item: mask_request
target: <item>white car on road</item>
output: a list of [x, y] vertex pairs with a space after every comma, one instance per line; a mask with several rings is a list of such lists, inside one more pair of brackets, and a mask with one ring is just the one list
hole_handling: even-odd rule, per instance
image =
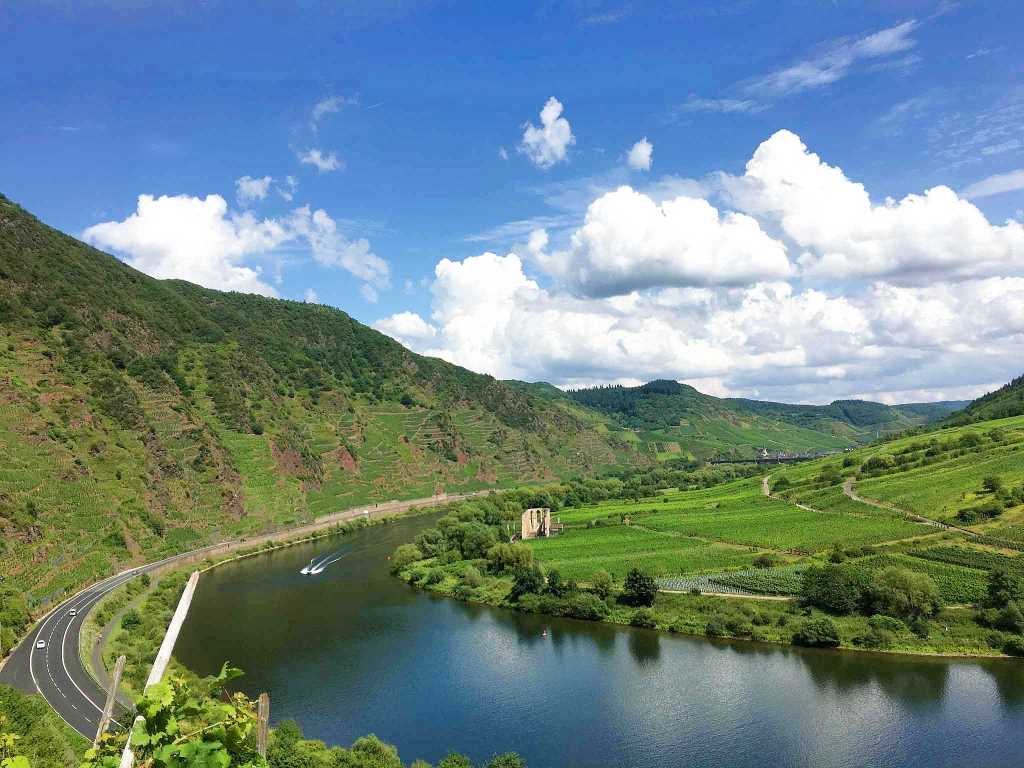
[[39, 649], [43, 649], [46, 647], [46, 643], [44, 639], [39, 639], [36, 643], [36, 648]]
[[74, 618], [77, 614], [77, 610], [75, 608], [71, 608], [68, 615]]

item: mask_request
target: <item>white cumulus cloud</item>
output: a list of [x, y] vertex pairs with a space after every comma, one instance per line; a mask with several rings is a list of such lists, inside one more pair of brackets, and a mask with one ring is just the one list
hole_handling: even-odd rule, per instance
[[862, 394], [891, 400], [903, 392], [916, 391], [915, 399], [932, 399], [955, 391], [960, 397], [979, 393], [991, 382], [1012, 377], [1024, 343], [1024, 278], [988, 278], [935, 286], [899, 287], [880, 283], [850, 297], [776, 281], [736, 288], [665, 288], [604, 299], [581, 299], [554, 288], [544, 288], [524, 273], [522, 261], [515, 255], [486, 253], [459, 261], [441, 260], [435, 271], [430, 322], [409, 311], [390, 316], [374, 326], [412, 348], [497, 377], [547, 381], [568, 386], [607, 382], [633, 383], [658, 377], [703, 382], [718, 392], [819, 402]]
[[294, 176], [288, 175], [285, 179], [285, 184], [277, 186], [276, 190], [279, 196], [287, 202], [292, 202], [298, 187], [298, 181]]
[[262, 200], [266, 198], [272, 181], [272, 177], [266, 176], [259, 178], [253, 178], [247, 175], [236, 180], [236, 195], [239, 203], [243, 205], [256, 200]]
[[387, 261], [372, 252], [369, 242], [365, 238], [349, 239], [338, 227], [334, 219], [322, 209], [312, 211], [307, 205], [293, 211], [287, 223], [294, 233], [308, 240], [314, 259], [325, 266], [342, 267], [374, 288], [388, 288], [390, 271]]
[[298, 155], [300, 163], [314, 166], [321, 173], [335, 171], [343, 167], [343, 164], [334, 151], [325, 153], [318, 149], [312, 148]]
[[635, 143], [629, 151], [627, 157], [627, 161], [630, 167], [635, 170], [650, 170], [652, 162], [653, 146], [645, 136], [639, 141]]
[[990, 224], [979, 209], [947, 187], [940, 186], [875, 205], [863, 185], [849, 180], [840, 168], [829, 165], [809, 150], [795, 133], [781, 129], [757, 148], [742, 177], [720, 177], [730, 198], [742, 211], [777, 223], [802, 252], [798, 261], [805, 275], [832, 279], [885, 277], [909, 282], [942, 275], [960, 278], [1024, 270], [1024, 226], [1012, 220], [1001, 226]]
[[525, 124], [520, 149], [534, 165], [544, 170], [566, 160], [568, 148], [576, 142], [568, 120], [562, 116], [563, 104], [554, 97], [550, 97], [540, 112], [541, 126], [536, 126], [531, 123]]
[[443, 259], [436, 265], [430, 317], [401, 312], [376, 325], [413, 348], [498, 377], [549, 381], [564, 386], [671, 378], [697, 383], [720, 393], [793, 401], [822, 402], [845, 397], [869, 397], [887, 402], [973, 397], [1018, 374], [1024, 354], [1024, 227], [1016, 221], [993, 226], [975, 205], [944, 185], [876, 203], [863, 186], [812, 153], [794, 133], [780, 130], [757, 147], [741, 176], [720, 173], [699, 183], [671, 178], [642, 192], [629, 187], [593, 193], [582, 224], [549, 228], [540, 217], [517, 222], [515, 242], [523, 255], [486, 253], [459, 260]]
[[241, 264], [248, 257], [268, 253], [289, 239], [289, 232], [281, 223], [269, 219], [259, 220], [250, 213], [230, 214], [226, 201], [217, 194], [202, 198], [185, 195], [156, 197], [140, 194], [135, 212], [122, 221], [109, 221], [89, 227], [83, 234], [83, 239], [92, 244], [126, 256], [130, 265], [154, 277], [183, 279], [211, 288], [269, 295], [275, 295], [275, 291], [260, 279], [260, 269]]
[[139, 195], [136, 211], [123, 220], [100, 223], [86, 229], [82, 236], [87, 242], [122, 255], [131, 266], [155, 277], [183, 279], [211, 288], [276, 296], [274, 289], [261, 279], [259, 267], [244, 263], [255, 257], [272, 256], [274, 250], [288, 243], [305, 242], [316, 261], [324, 266], [344, 268], [369, 287], [362, 292], [365, 297], [376, 296], [376, 290], [389, 287], [389, 264], [374, 253], [366, 238], [348, 238], [326, 211], [303, 206], [280, 218], [258, 218], [248, 211], [240, 213], [230, 211], [227, 202], [217, 194], [204, 197]]
[[735, 285], [786, 277], [793, 272], [784, 245], [766, 234], [754, 218], [735, 212], [721, 213], [705, 199], [681, 196], [659, 203], [627, 185], [599, 197], [588, 208], [584, 224], [572, 236], [569, 249], [551, 254], [539, 259], [545, 269], [564, 283], [587, 295], [608, 296], [658, 286]]
[[304, 292], [303, 296], [303, 300], [305, 303], [320, 304], [320, 299], [316, 291], [311, 288], [307, 288]]
[[407, 346], [418, 347], [436, 337], [437, 329], [422, 318], [419, 314], [409, 311], [403, 311], [381, 320], [373, 324], [374, 328], [394, 338]]

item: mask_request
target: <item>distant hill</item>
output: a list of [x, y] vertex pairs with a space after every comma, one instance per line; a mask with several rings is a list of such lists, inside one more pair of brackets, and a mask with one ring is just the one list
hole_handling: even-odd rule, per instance
[[607, 386], [574, 390], [566, 394], [575, 402], [608, 415], [623, 425], [639, 431], [643, 439], [655, 445], [654, 451], [661, 459], [674, 452], [702, 459], [722, 455], [751, 455], [760, 447], [788, 451], [817, 451], [838, 450], [866, 442], [881, 434], [889, 434], [940, 420], [963, 404], [956, 402], [891, 406], [862, 400], [840, 400], [826, 406], [796, 405], [738, 398], [718, 398], [701, 393], [693, 387], [670, 380], [659, 380], [635, 387]]
[[953, 424], [965, 424], [978, 421], [1010, 417], [1024, 414], [1024, 375], [1013, 380], [996, 391], [987, 394], [971, 402], [960, 412], [952, 415], [949, 421]]
[[0, 195], [0, 453], [0, 577], [40, 601], [131, 561], [184, 550], [216, 538], [251, 534], [370, 502], [558, 479], [642, 460], [628, 431], [609, 429], [602, 417], [573, 408], [436, 359], [416, 355], [393, 340], [328, 307], [206, 289], [181, 281], [154, 280], [117, 260], [47, 226]]
[[746, 399], [730, 399], [738, 406], [800, 426], [839, 435], [845, 435], [856, 441], [870, 439], [879, 435], [896, 433], [912, 427], [938, 422], [966, 405], [967, 401], [946, 401], [931, 403], [915, 403], [890, 406], [880, 403], [861, 400], [838, 400], [824, 406], [808, 405], [794, 405]]

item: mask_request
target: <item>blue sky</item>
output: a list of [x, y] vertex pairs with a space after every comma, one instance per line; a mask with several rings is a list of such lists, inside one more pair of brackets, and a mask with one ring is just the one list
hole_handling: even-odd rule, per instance
[[[331, 304], [421, 350], [500, 376], [549, 380], [565, 385], [674, 376], [713, 392], [812, 401], [859, 395], [893, 400], [972, 396], [1019, 373], [1024, 350], [1024, 241], [1019, 232], [1024, 206], [1024, 8], [1012, 2], [736, 3], [391, 3], [267, 4], [260, 10], [216, 1], [192, 8], [161, 2], [13, 3], [0, 10], [5, 108], [0, 115], [0, 190], [52, 225], [79, 235], [154, 275]], [[885, 201], [947, 187], [951, 196], [886, 212]], [[854, 184], [862, 184], [874, 210], [855, 201]], [[781, 199], [797, 179], [807, 194]], [[746, 168], [761, 146], [763, 172]]]

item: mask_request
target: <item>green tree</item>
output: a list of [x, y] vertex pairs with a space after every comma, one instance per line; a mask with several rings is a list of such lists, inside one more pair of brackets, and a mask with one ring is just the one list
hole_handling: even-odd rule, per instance
[[520, 566], [513, 571], [513, 585], [508, 598], [514, 602], [524, 595], [529, 594], [540, 594], [546, 586], [544, 575], [538, 565], [534, 564], [530, 567]]
[[634, 606], [650, 606], [654, 604], [657, 593], [657, 583], [653, 576], [644, 572], [637, 568], [633, 568], [627, 573], [621, 598], [624, 603]]
[[[200, 691], [177, 677], [152, 685], [136, 704], [136, 711], [144, 718], [131, 728], [130, 739], [136, 758], [136, 764], [148, 768], [184, 768], [188, 766], [220, 766], [236, 768], [256, 768], [264, 763], [255, 753], [253, 735], [256, 724], [255, 703], [241, 693], [225, 695], [225, 685], [242, 673], [225, 665], [218, 676], [205, 679]], [[107, 734], [98, 745], [87, 751], [82, 766], [86, 768], [107, 768], [117, 765], [125, 738], [123, 734]]]
[[987, 588], [987, 604], [994, 608], [1003, 608], [1013, 601], [1024, 600], [1024, 585], [1020, 579], [1004, 568], [996, 568], [989, 573]]
[[801, 596], [805, 602], [837, 615], [848, 615], [862, 610], [866, 603], [866, 598], [870, 583], [870, 577], [861, 569], [852, 565], [828, 565], [822, 568], [813, 567], [804, 572], [801, 583]]
[[983, 482], [983, 488], [986, 492], [993, 493], [997, 493], [1003, 489], [1004, 485], [1003, 479], [1001, 477], [994, 475], [984, 477]]
[[290, 719], [281, 721], [273, 731], [268, 744], [267, 761], [271, 768], [305, 768], [310, 761], [297, 754], [296, 746], [302, 739], [302, 730], [296, 721]]
[[526, 768], [527, 764], [517, 753], [510, 752], [494, 757], [486, 764], [486, 768]]
[[142, 618], [139, 612], [134, 608], [130, 608], [123, 614], [121, 621], [121, 628], [126, 631], [130, 631], [142, 624]]
[[481, 585], [483, 580], [480, 571], [472, 565], [468, 565], [462, 572], [461, 576], [463, 584], [471, 588], [475, 588]]
[[341, 753], [335, 763], [338, 768], [402, 768], [402, 764], [397, 751], [392, 745], [387, 744], [372, 734], [356, 740], [349, 751]]
[[995, 625], [998, 629], [1017, 634], [1024, 634], [1024, 613], [1016, 602], [1011, 602], [999, 612], [996, 618]]
[[604, 570], [597, 570], [591, 578], [591, 586], [593, 593], [603, 600], [607, 600], [614, 590], [614, 584], [612, 578], [608, 572]]
[[837, 647], [841, 642], [838, 629], [833, 621], [826, 617], [811, 619], [804, 622], [798, 627], [792, 638], [792, 644], [807, 647]]
[[582, 592], [575, 592], [563, 599], [563, 614], [573, 618], [596, 621], [605, 618], [609, 611], [607, 603], [596, 595]]
[[436, 556], [448, 548], [448, 542], [444, 533], [437, 528], [427, 528], [419, 533], [414, 539], [414, 543], [426, 557], [432, 557]]
[[416, 544], [407, 544], [398, 545], [392, 556], [391, 568], [392, 572], [397, 573], [406, 568], [413, 563], [418, 561], [424, 559], [424, 554]]
[[488, 550], [486, 556], [490, 570], [494, 573], [502, 573], [514, 570], [518, 568], [531, 566], [533, 562], [533, 554], [530, 547], [520, 544], [497, 543]]
[[13, 733], [5, 732], [6, 725], [6, 717], [0, 713], [0, 768], [30, 768], [30, 764], [28, 758], [23, 755], [16, 754], [17, 750], [17, 742], [20, 737]]
[[464, 524], [459, 549], [464, 559], [475, 559], [485, 557], [489, 549], [496, 544], [496, 537], [492, 528], [480, 522], [472, 522]]
[[872, 580], [870, 591], [871, 603], [875, 612], [908, 620], [920, 620], [937, 614], [941, 608], [941, 603], [938, 588], [930, 576], [897, 567], [889, 567], [877, 573]]
[[561, 576], [560, 572], [556, 569], [550, 569], [547, 575], [547, 593], [555, 597], [562, 597], [567, 593], [568, 589]]

